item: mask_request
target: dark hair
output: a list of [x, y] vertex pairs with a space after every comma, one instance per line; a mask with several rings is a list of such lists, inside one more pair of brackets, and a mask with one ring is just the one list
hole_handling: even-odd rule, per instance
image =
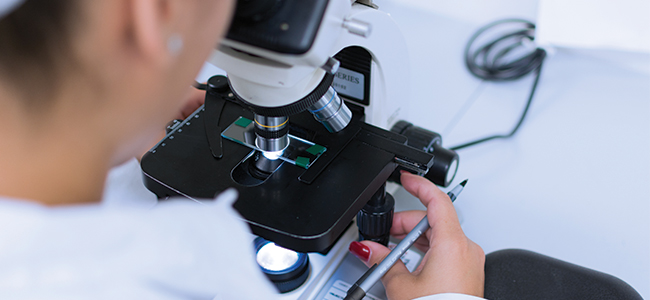
[[75, 23], [78, 19], [77, 8], [77, 0], [28, 0], [14, 11], [0, 20], [0, 78], [18, 93], [24, 96], [25, 105], [31, 108], [48, 104], [46, 95], [56, 91], [62, 72], [72, 63], [71, 42]]

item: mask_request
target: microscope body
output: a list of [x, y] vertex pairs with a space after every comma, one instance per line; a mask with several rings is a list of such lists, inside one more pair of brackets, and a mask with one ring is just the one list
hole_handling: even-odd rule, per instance
[[245, 100], [260, 106], [277, 107], [289, 104], [298, 100], [314, 90], [327, 71], [322, 68], [330, 57], [338, 58], [342, 65], [334, 75], [334, 88], [348, 100], [364, 106], [366, 122], [387, 129], [400, 118], [406, 119], [406, 107], [409, 100], [409, 62], [408, 51], [403, 35], [389, 14], [362, 4], [350, 4], [349, 0], [332, 0], [327, 7], [317, 35], [312, 46], [307, 52], [299, 54], [278, 53], [229, 39], [225, 40], [218, 51], [213, 52], [209, 62], [227, 72], [230, 84]]
[[[397, 26], [389, 15], [370, 6], [343, 0], [316, 0], [312, 3], [317, 12], [308, 17], [320, 16], [317, 29], [308, 24], [303, 27], [312, 33], [311, 38], [299, 39], [298, 47], [284, 47], [281, 38], [263, 37], [261, 46], [246, 40], [255, 36], [247, 27], [265, 17], [258, 14], [275, 10], [280, 13], [292, 1], [275, 1], [281, 6], [245, 16], [257, 21], [243, 20], [241, 39], [228, 37], [209, 61], [226, 71], [229, 77], [215, 76], [207, 84], [205, 104], [188, 118], [172, 127], [166, 137], [144, 156], [141, 163], [145, 185], [161, 199], [178, 196], [201, 202], [229, 188], [237, 189], [240, 196], [234, 206], [250, 225], [253, 233], [284, 247], [300, 252], [327, 252], [346, 230], [359, 211], [384, 187], [387, 180], [404, 169], [424, 176], [434, 166], [436, 153], [411, 147], [406, 136], [386, 130], [405, 116], [409, 90], [408, 53], [405, 42]], [[271, 22], [283, 31], [296, 27], [291, 22]], [[312, 1], [292, 0], [301, 5]], [[332, 105], [337, 98], [341, 104]]]

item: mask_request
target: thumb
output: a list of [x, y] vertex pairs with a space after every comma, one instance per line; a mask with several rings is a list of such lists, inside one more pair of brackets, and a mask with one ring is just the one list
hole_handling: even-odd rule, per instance
[[[354, 241], [349, 246], [349, 251], [363, 261], [366, 266], [371, 267], [375, 264], [380, 264], [383, 260], [392, 250], [378, 243], [370, 241], [364, 241], [360, 242]], [[402, 261], [398, 259], [397, 261], [384, 276], [382, 280], [387, 281], [398, 275], [405, 274], [410, 274], [410, 273]]]

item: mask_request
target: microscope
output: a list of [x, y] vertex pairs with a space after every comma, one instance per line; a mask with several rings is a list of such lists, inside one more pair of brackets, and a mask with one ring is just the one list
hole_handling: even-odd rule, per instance
[[[255, 235], [295, 252], [327, 254], [356, 221], [360, 238], [387, 244], [395, 200], [386, 190], [387, 181], [398, 182], [400, 171], [405, 170], [428, 178], [438, 185], [447, 186], [453, 179], [458, 166], [458, 154], [442, 147], [440, 135], [405, 121], [409, 96], [409, 60], [405, 40], [389, 14], [381, 11], [369, 0], [239, 0], [233, 21], [226, 37], [209, 59], [210, 63], [226, 71], [227, 76], [213, 76], [206, 84], [205, 104], [186, 119], [169, 126], [167, 135], [142, 158], [145, 185], [161, 199], [178, 196], [198, 202], [207, 201], [228, 188], [236, 188], [240, 196], [234, 207], [247, 221]], [[279, 286], [280, 291], [295, 289]], [[259, 250], [265, 242], [255, 243]]]

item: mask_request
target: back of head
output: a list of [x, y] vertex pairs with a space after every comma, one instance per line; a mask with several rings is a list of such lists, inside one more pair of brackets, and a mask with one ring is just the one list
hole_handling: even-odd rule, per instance
[[47, 105], [48, 98], [46, 94], [54, 92], [63, 72], [74, 64], [71, 52], [71, 40], [75, 27], [75, 23], [80, 21], [81, 17], [77, 12], [78, 0], [1, 0], [0, 9], [5, 9], [4, 14], [0, 10], [0, 84], [21, 96], [21, 100], [27, 108], [33, 108]]

